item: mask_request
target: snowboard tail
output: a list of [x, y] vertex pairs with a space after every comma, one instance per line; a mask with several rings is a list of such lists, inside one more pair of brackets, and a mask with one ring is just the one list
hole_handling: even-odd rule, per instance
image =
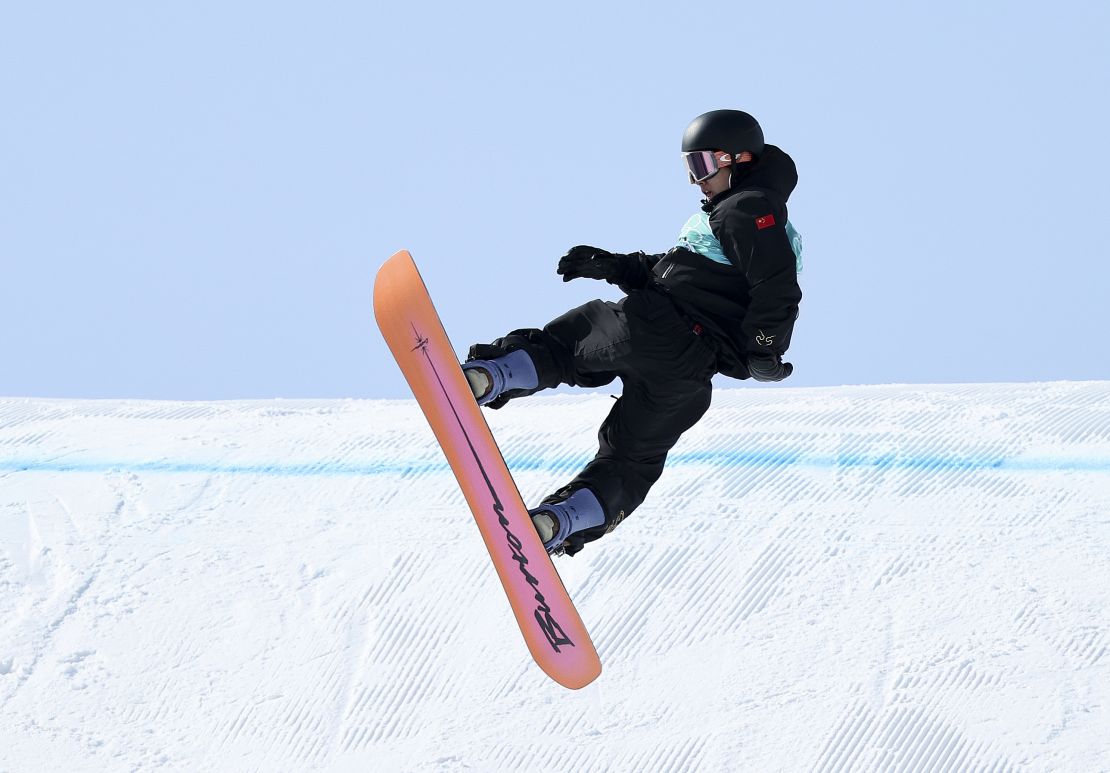
[[485, 418], [475, 400], [413, 258], [404, 250], [392, 256], [379, 270], [374, 285], [374, 305], [376, 321], [444, 452], [474, 516], [530, 652], [539, 666], [553, 679], [567, 688], [579, 689], [597, 678], [602, 667], [591, 639], [535, 529]]

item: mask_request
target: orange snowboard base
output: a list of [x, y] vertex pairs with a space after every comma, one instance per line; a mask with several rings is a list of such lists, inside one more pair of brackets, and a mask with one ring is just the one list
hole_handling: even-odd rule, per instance
[[[406, 250], [394, 254], [378, 271], [374, 286], [374, 306], [376, 321], [443, 450], [470, 507], [528, 647], [537, 664], [560, 685], [577, 690], [599, 676], [602, 667], [593, 644], [533, 526], [522, 499], [489, 428], [473, 395], [414, 261]], [[458, 588], [461, 603], [465, 604], [466, 588]]]

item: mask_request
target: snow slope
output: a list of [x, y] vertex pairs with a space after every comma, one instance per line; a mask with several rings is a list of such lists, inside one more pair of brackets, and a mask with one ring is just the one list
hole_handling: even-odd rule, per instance
[[[684, 437], [648, 502], [616, 532], [557, 565], [596, 641], [605, 670], [594, 686], [572, 693], [549, 681], [529, 658], [467, 509], [414, 403], [406, 401], [289, 401], [202, 403], [2, 399], [0, 408], [0, 770], [709, 770], [1110, 770], [1110, 382], [810, 389], [746, 388], [718, 392], [707, 419]], [[597, 393], [533, 398], [488, 415], [527, 501], [535, 502], [574, 473], [595, 450], [594, 432], [612, 401]]]

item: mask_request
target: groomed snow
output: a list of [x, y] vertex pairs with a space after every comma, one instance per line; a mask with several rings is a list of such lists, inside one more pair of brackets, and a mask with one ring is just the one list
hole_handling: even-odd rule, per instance
[[[598, 647], [605, 671], [591, 687], [571, 693], [547, 679], [528, 655], [468, 510], [416, 405], [410, 401], [285, 401], [196, 403], [0, 399], [0, 770], [630, 770], [1110, 770], [1110, 382], [805, 389], [752, 387], [718, 391], [709, 415], [682, 440], [649, 500], [613, 534], [557, 565]], [[572, 475], [595, 451], [595, 431], [612, 400], [597, 393], [533, 398], [487, 414], [527, 501], [534, 503]]]

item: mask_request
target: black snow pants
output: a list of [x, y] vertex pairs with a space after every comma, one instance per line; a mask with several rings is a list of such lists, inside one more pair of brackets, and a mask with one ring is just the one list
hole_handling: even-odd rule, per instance
[[653, 287], [634, 291], [618, 302], [595, 300], [573, 309], [539, 329], [516, 330], [489, 346], [503, 352], [526, 349], [537, 368], [538, 388], [513, 394], [517, 397], [562, 384], [591, 387], [602, 386], [620, 377], [624, 388], [599, 430], [599, 452], [574, 479], [550, 499], [559, 501], [581, 487], [589, 487], [605, 509], [606, 525], [571, 535], [566, 552], [574, 554], [586, 543], [607, 534], [640, 505], [661, 474], [670, 448], [706, 413], [711, 401], [711, 380], [716, 371], [716, 351], [697, 326], [686, 320], [662, 290]]

